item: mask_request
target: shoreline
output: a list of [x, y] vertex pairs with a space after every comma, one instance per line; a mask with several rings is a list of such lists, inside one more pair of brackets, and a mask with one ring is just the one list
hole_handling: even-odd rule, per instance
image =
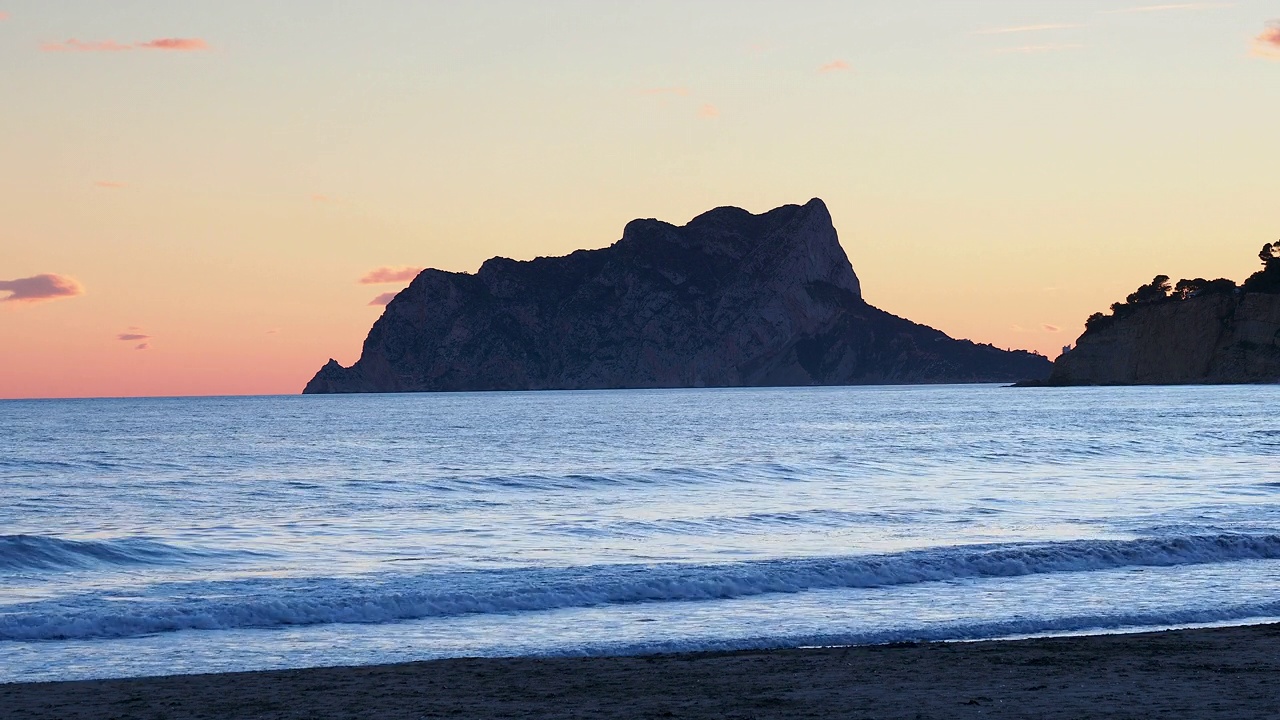
[[0, 717], [84, 719], [95, 718], [250, 718], [371, 717], [397, 719], [446, 717], [607, 718], [675, 717], [810, 718], [862, 717], [891, 718], [1011, 717], [1066, 718], [1145, 718], [1163, 715], [1204, 718], [1280, 718], [1280, 624], [1258, 624], [1121, 634], [1059, 636], [1024, 639], [600, 657], [531, 657], [446, 659], [398, 664], [0, 685]]

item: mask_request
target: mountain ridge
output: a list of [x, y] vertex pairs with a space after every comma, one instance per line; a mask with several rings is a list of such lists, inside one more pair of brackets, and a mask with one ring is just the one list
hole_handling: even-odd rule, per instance
[[826, 205], [817, 197], [802, 205], [787, 205], [756, 215], [735, 207], [714, 208], [679, 226], [651, 218], [627, 222], [620, 240], [605, 248], [524, 261], [492, 257], [473, 274], [426, 269], [390, 302], [367, 336], [360, 359], [349, 369], [330, 359], [306, 386], [303, 393], [871, 384], [875, 383], [1009, 381], [1046, 377], [1051, 364], [1042, 356], [971, 343], [879, 310], [862, 300], [860, 283], [839, 241]]

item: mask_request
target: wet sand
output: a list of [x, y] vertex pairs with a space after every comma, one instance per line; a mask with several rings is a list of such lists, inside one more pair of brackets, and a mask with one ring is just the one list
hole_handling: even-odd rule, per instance
[[311, 669], [115, 680], [0, 685], [0, 718], [49, 719], [107, 718], [155, 720], [165, 718], [741, 718], [1280, 718], [1280, 624], [1136, 634], [1006, 641], [601, 658], [447, 660], [383, 666]]

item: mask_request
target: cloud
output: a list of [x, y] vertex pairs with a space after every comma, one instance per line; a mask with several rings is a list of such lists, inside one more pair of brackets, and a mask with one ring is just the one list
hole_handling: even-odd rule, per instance
[[118, 43], [114, 41], [81, 41], [74, 38], [60, 43], [46, 42], [41, 45], [41, 50], [45, 52], [117, 52], [133, 50], [132, 46]]
[[838, 59], [823, 65], [819, 68], [819, 73], [826, 73], [847, 71], [850, 70], [850, 65], [845, 61], [841, 59]]
[[1048, 332], [1055, 333], [1060, 331], [1060, 327], [1050, 324], [1042, 324], [1042, 329]]
[[323, 194], [313, 194], [309, 197], [312, 201], [323, 204], [338, 204], [341, 202], [337, 198]]
[[208, 43], [204, 40], [199, 38], [161, 38], [134, 44], [140, 49], [147, 49], [182, 52], [201, 51], [209, 49]]
[[977, 31], [973, 34], [984, 35], [1013, 34], [1019, 33], [1036, 32], [1063, 29], [1079, 28], [1084, 26], [1077, 24], [1037, 24], [1035, 25], [1014, 26], [986, 29]]
[[80, 284], [71, 277], [52, 274], [40, 274], [31, 277], [8, 280], [0, 280], [0, 292], [11, 293], [6, 297], [0, 298], [0, 302], [36, 302], [80, 295], [84, 294], [84, 290]]
[[682, 86], [675, 86], [671, 87], [659, 87], [645, 88], [638, 91], [641, 95], [667, 95], [688, 96], [690, 92], [689, 88]]
[[383, 266], [369, 272], [359, 280], [359, 284], [376, 284], [395, 283], [412, 281], [424, 268], [418, 267], [407, 267], [395, 268]]
[[151, 336], [147, 334], [135, 332], [128, 332], [126, 333], [122, 333], [117, 336], [117, 339], [121, 341], [131, 341], [146, 340], [151, 338]]
[[40, 45], [43, 52], [123, 52], [135, 50], [153, 50], [186, 52], [207, 50], [210, 46], [201, 38], [164, 38], [124, 44], [113, 40], [95, 41], [83, 41], [74, 38], [61, 42], [47, 42]]
[[8, 20], [9, 16], [10, 15], [6, 12], [0, 11], [0, 21]]
[[126, 187], [126, 183], [113, 181], [95, 181], [94, 186], [99, 188], [110, 189], [118, 189]]
[[1083, 48], [1084, 46], [1080, 44], [1046, 44], [1042, 45], [1029, 45], [996, 49], [993, 52], [997, 54], [1032, 54], [1053, 52]]
[[133, 348], [137, 351], [140, 351], [149, 349], [149, 343], [145, 342], [141, 342]]
[[719, 109], [715, 105], [708, 103], [700, 107], [698, 111], [698, 116], [705, 119], [714, 119], [719, 117], [720, 113]]
[[279, 333], [279, 329], [277, 328], [267, 329], [266, 334], [270, 335], [274, 335]]
[[398, 294], [398, 292], [386, 292], [377, 296], [368, 303], [369, 306], [387, 306]]
[[1256, 57], [1280, 60], [1280, 20], [1273, 20], [1267, 23], [1268, 27], [1252, 41], [1251, 55]]
[[1192, 11], [1216, 9], [1233, 7], [1238, 3], [1230, 2], [1197, 2], [1195, 3], [1182, 3], [1151, 5], [1140, 6], [1104, 11], [1103, 14], [1124, 14], [1181, 11]]

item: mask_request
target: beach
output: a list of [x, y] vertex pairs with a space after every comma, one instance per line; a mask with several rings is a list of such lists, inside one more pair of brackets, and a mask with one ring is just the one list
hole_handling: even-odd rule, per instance
[[1280, 624], [1156, 632], [998, 641], [588, 658], [471, 658], [364, 667], [345, 667], [146, 678], [0, 685], [0, 717], [29, 719], [344, 718], [804, 718], [1280, 718]]

